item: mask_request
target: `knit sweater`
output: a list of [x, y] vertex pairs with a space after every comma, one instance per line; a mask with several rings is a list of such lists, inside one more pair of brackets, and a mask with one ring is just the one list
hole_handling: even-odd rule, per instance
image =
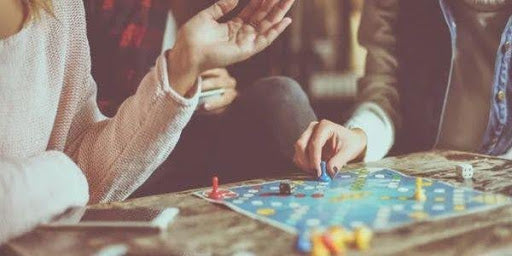
[[53, 1], [53, 16], [43, 13], [40, 19], [30, 23], [17, 34], [0, 41], [0, 244], [8, 239], [21, 234], [69, 207], [116, 200], [123, 200], [147, 179], [155, 168], [166, 159], [176, 144], [183, 129], [189, 120], [197, 104], [200, 84], [194, 86], [191, 98], [185, 98], [176, 93], [169, 84], [166, 57], [159, 57], [154, 68], [144, 78], [135, 95], [126, 100], [114, 118], [108, 120], [99, 111], [96, 102], [96, 86], [90, 74], [91, 68], [83, 4], [81, 0]]

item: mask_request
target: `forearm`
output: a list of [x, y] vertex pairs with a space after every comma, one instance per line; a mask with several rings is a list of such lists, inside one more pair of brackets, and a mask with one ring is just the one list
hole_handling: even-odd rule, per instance
[[382, 1], [378, 0], [367, 0], [364, 6], [362, 22], [359, 32], [359, 41], [368, 51], [366, 62], [365, 75], [359, 82], [357, 104], [373, 103], [377, 104], [393, 122], [393, 126], [398, 129], [401, 127], [401, 117], [400, 110], [397, 72], [398, 68], [398, 59], [396, 51], [397, 43], [396, 26], [399, 9], [399, 0]]
[[[127, 99], [121, 106], [114, 118], [98, 122], [87, 123], [88, 120], [78, 120], [76, 127], [85, 128], [81, 136], [68, 145], [67, 149], [85, 173], [90, 184], [91, 196], [91, 202], [101, 202], [119, 200], [123, 200], [139, 187], [151, 174], [169, 155], [174, 148], [185, 126], [191, 117], [197, 105], [200, 82], [193, 81], [191, 98], [185, 98], [171, 87], [167, 73], [167, 63], [164, 57], [160, 57], [155, 67], [142, 81], [135, 95]], [[95, 106], [94, 96], [90, 96], [86, 106]], [[89, 107], [84, 107], [84, 111], [88, 111]], [[90, 87], [94, 86], [92, 79]], [[91, 113], [85, 113], [82, 115], [91, 115]]]
[[43, 154], [27, 159], [10, 160], [0, 157], [0, 244], [12, 238], [31, 230], [39, 224], [73, 206], [84, 206], [88, 200], [88, 188], [86, 180], [80, 169], [62, 152], [44, 152]]

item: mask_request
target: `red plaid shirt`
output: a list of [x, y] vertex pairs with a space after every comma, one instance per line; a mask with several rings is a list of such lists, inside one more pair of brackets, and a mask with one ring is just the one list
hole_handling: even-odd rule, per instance
[[154, 64], [162, 49], [162, 44], [169, 8], [169, 0], [83, 0], [86, 10], [89, 42], [91, 47], [92, 65], [92, 74], [98, 85], [98, 99], [101, 110], [107, 115], [113, 115], [119, 106], [125, 99], [134, 94], [140, 82], [144, 76]]

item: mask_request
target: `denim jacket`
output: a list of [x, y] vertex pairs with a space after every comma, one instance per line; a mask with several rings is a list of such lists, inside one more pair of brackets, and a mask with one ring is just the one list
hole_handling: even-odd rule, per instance
[[[366, 73], [360, 82], [359, 101], [363, 103], [372, 102], [380, 106], [392, 121], [396, 131], [395, 152], [402, 153], [434, 149], [439, 138], [441, 118], [446, 102], [446, 93], [450, 80], [456, 36], [456, 25], [447, 0], [367, 0], [359, 35], [361, 44], [368, 49]], [[512, 99], [512, 68], [512, 13], [502, 34], [500, 46], [496, 56], [495, 73], [488, 126], [482, 140], [481, 153], [493, 155], [504, 155], [512, 146], [512, 113], [512, 104], [508, 99]]]

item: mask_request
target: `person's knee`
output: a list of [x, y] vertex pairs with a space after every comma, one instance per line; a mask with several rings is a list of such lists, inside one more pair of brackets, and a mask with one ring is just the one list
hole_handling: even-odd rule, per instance
[[276, 76], [272, 77], [266, 78], [260, 80], [255, 83], [254, 88], [257, 92], [256, 93], [261, 97], [260, 99], [268, 104], [272, 105], [277, 104], [287, 104], [291, 103], [298, 104], [309, 104], [309, 100], [306, 94], [300, 85], [294, 80], [290, 78], [282, 76]]

